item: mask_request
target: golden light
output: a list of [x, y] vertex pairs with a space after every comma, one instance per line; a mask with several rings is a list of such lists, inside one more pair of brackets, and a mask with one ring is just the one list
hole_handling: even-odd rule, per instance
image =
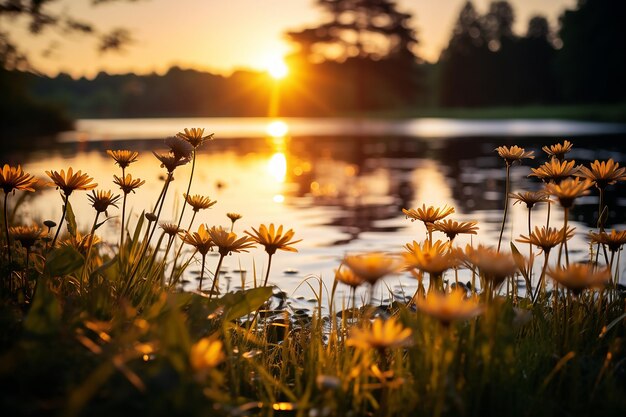
[[285, 122], [278, 120], [272, 122], [267, 125], [266, 130], [267, 134], [275, 138], [283, 137], [287, 134], [289, 130], [288, 126]]
[[266, 64], [266, 69], [270, 76], [275, 79], [278, 80], [285, 78], [289, 74], [289, 69], [283, 59], [279, 57], [273, 58], [268, 60]]
[[283, 183], [285, 180], [287, 169], [287, 163], [285, 154], [281, 152], [276, 152], [278, 153], [273, 154], [268, 163], [268, 171], [270, 175], [274, 178], [276, 182]]

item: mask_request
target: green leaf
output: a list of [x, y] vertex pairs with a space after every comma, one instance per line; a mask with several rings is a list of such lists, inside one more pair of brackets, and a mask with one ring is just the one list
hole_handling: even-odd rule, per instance
[[67, 226], [69, 234], [73, 237], [75, 237], [77, 232], [77, 226], [75, 216], [71, 205], [67, 199], [66, 206], [67, 206], [66, 211], [66, 216]]
[[71, 246], [64, 246], [53, 250], [46, 258], [46, 261], [44, 269], [44, 273], [50, 276], [58, 276], [70, 274], [72, 272], [83, 266], [84, 262], [84, 257]]
[[233, 293], [228, 293], [216, 301], [217, 307], [224, 307], [223, 320], [226, 322], [237, 319], [254, 311], [261, 307], [272, 295], [272, 287], [259, 287]]
[[24, 328], [26, 332], [35, 335], [44, 335], [54, 333], [60, 324], [61, 318], [61, 308], [55, 295], [50, 289], [46, 279], [41, 279], [37, 286], [37, 288], [32, 305], [24, 322]]

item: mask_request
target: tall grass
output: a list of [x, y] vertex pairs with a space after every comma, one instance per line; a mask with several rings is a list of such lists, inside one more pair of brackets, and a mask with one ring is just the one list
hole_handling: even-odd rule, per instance
[[[93, 193], [94, 213], [79, 213], [96, 218], [87, 236], [79, 233], [68, 195], [89, 188], [89, 182], [77, 183], [70, 172], [63, 179], [50, 175], [55, 185], [65, 189], [63, 222], [44, 231], [38, 226], [19, 228], [4, 217], [0, 322], [0, 405], [3, 415], [222, 415], [373, 416], [420, 415], [443, 416], [472, 415], [624, 415], [626, 408], [625, 300], [619, 281], [619, 253], [626, 240], [626, 232], [605, 232], [603, 220], [590, 242], [611, 252], [610, 265], [596, 262], [593, 250], [585, 264], [569, 264], [566, 243], [569, 238], [567, 211], [579, 196], [589, 193], [601, 174], [620, 182], [626, 178], [618, 164], [611, 172], [585, 172], [585, 181], [545, 179], [547, 192], [564, 208], [564, 229], [533, 230], [519, 241], [529, 244], [529, 258], [523, 256], [512, 241], [502, 246], [502, 231], [497, 248], [470, 245], [461, 249], [452, 242], [458, 233], [477, 234], [476, 222], [443, 222], [453, 211], [450, 207], [405, 210], [406, 215], [425, 224], [428, 238], [385, 253], [350, 254], [344, 260], [330, 289], [316, 276], [301, 283], [314, 291], [316, 303], [313, 314], [301, 314], [286, 304], [285, 294], [267, 285], [272, 261], [278, 250], [296, 251], [293, 230], [263, 225], [240, 236], [221, 228], [202, 225], [198, 230], [182, 230], [184, 206], [176, 224], [158, 224], [159, 212], [168, 196], [168, 180], [153, 206], [133, 224], [121, 222], [119, 243], [106, 251], [96, 236], [99, 215], [118, 201], [112, 193]], [[242, 290], [227, 293], [218, 281], [221, 260], [231, 252], [246, 252], [256, 245], [267, 253], [266, 274], [247, 285], [242, 275]], [[419, 280], [418, 292], [408, 301], [376, 306], [371, 297], [381, 278], [401, 271]], [[194, 145], [186, 155], [182, 143], [169, 139], [170, 153], [157, 156], [170, 177], [177, 167], [191, 161], [205, 138], [200, 130], [186, 131], [177, 137]], [[519, 161], [530, 154], [518, 147], [498, 150], [506, 163], [505, 212], [508, 206], [511, 154]], [[200, 263], [202, 267], [199, 289], [191, 292], [179, 283], [189, 265]], [[193, 250], [183, 258], [167, 256], [174, 238]], [[564, 247], [566, 263], [550, 264], [550, 247]], [[217, 250], [220, 262], [213, 272], [204, 270], [208, 251]], [[363, 284], [370, 287], [369, 302], [357, 305], [355, 289]], [[20, 189], [6, 174], [0, 180], [5, 195]], [[123, 193], [122, 216], [131, 185], [115, 178]], [[338, 289], [345, 284], [352, 290], [350, 300], [338, 300]], [[472, 282], [464, 284], [457, 279], [460, 268], [470, 270]], [[435, 232], [447, 237], [433, 242]], [[532, 270], [539, 276], [533, 289]], [[230, 213], [232, 224], [241, 216]], [[166, 238], [165, 252], [158, 250]], [[210, 204], [198, 196], [197, 203]], [[123, 178], [130, 166], [122, 167]]]

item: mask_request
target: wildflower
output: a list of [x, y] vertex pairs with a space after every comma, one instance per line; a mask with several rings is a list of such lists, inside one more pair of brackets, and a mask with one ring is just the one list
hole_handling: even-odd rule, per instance
[[[564, 234], [563, 229], [547, 228], [545, 226], [540, 228], [536, 227], [528, 236], [520, 235], [520, 238], [515, 240], [518, 242], [531, 244], [538, 247], [545, 253], [549, 253], [551, 249], [560, 244], [563, 243]], [[569, 228], [565, 234], [566, 241], [573, 237], [575, 228]]]
[[233, 224], [238, 220], [242, 218], [242, 216], [241, 214], [229, 212], [225, 215], [232, 221]]
[[593, 183], [591, 180], [586, 179], [582, 182], [578, 177], [573, 179], [568, 179], [564, 180], [559, 184], [551, 184], [553, 183], [546, 184], [546, 191], [558, 198], [561, 205], [565, 208], [570, 208], [573, 204], [575, 199], [584, 195], [589, 194], [589, 189]]
[[555, 158], [551, 158], [550, 160], [537, 168], [531, 168], [532, 173], [527, 176], [531, 177], [534, 176], [546, 182], [559, 182], [576, 174], [582, 166], [575, 166], [575, 160], [567, 161], [561, 161]]
[[488, 281], [493, 282], [496, 286], [503, 282], [507, 277], [511, 276], [517, 271], [517, 267], [513, 257], [509, 254], [501, 253], [492, 248], [480, 245], [476, 248], [467, 245], [464, 254], [466, 260], [472, 265], [478, 268], [481, 275]]
[[612, 273], [607, 269], [598, 269], [586, 264], [572, 264], [565, 268], [558, 267], [554, 269], [548, 268], [547, 275], [560, 284], [572, 291], [575, 295], [579, 295], [584, 289], [593, 288], [601, 288], [609, 282]]
[[92, 195], [88, 195], [88, 198], [91, 203], [93, 208], [99, 213], [106, 212], [110, 205], [118, 208], [116, 203], [120, 199], [120, 195], [113, 195], [111, 191], [101, 191], [92, 191]]
[[402, 254], [405, 264], [408, 269], [416, 268], [434, 275], [440, 275], [445, 271], [457, 265], [457, 258], [450, 252], [448, 244], [439, 240], [432, 244], [427, 240], [421, 245], [415, 241], [411, 244], [405, 245], [406, 252]]
[[609, 233], [603, 231], [598, 233], [590, 232], [589, 236], [592, 243], [597, 243], [607, 245], [610, 252], [617, 252], [626, 242], [626, 230], [619, 231], [615, 230], [611, 230], [611, 232]]
[[221, 227], [212, 226], [208, 231], [214, 245], [218, 247], [218, 251], [223, 257], [233, 252], [248, 252], [248, 249], [255, 247], [254, 242], [251, 237], [245, 236], [238, 239], [235, 233], [226, 231]]
[[451, 242], [458, 234], [477, 234], [478, 227], [476, 226], [477, 222], [473, 221], [465, 222], [459, 222], [448, 219], [433, 223], [433, 230], [439, 231], [445, 234]]
[[525, 203], [528, 209], [532, 209], [535, 204], [544, 202], [549, 203], [551, 202], [547, 193], [544, 190], [535, 192], [531, 191], [527, 191], [523, 193], [510, 193], [509, 198], [515, 199], [514, 205], [520, 203]]
[[83, 174], [81, 170], [74, 173], [71, 167], [67, 170], [67, 176], [63, 169], [59, 172], [55, 171], [46, 171], [46, 173], [52, 180], [56, 187], [61, 189], [67, 198], [74, 190], [91, 190], [97, 187], [98, 183], [92, 183], [93, 179], [85, 173]]
[[3, 190], [5, 194], [7, 194], [15, 190], [21, 190], [35, 192], [35, 187], [38, 181], [34, 176], [24, 172], [19, 164], [17, 167], [12, 167], [7, 164], [5, 164], [0, 172], [0, 186]]
[[525, 151], [525, 149], [515, 145], [510, 147], [502, 146], [495, 149], [501, 158], [503, 158], [508, 166], [512, 165], [516, 162], [519, 162], [523, 159], [534, 159], [534, 151]]
[[161, 222], [160, 221], [159, 226], [164, 232], [165, 233], [170, 236], [174, 236], [181, 232], [183, 230], [179, 228], [177, 224], [166, 222]]
[[29, 249], [41, 238], [46, 235], [45, 234], [42, 229], [36, 225], [31, 226], [16, 226], [9, 229], [10, 234], [13, 239], [19, 241], [24, 248]]
[[115, 162], [120, 168], [124, 169], [134, 162], [138, 161], [138, 152], [134, 151], [126, 150], [106, 150], [107, 154], [113, 158]]
[[377, 349], [394, 348], [409, 345], [411, 341], [412, 332], [410, 328], [406, 328], [393, 317], [385, 321], [379, 317], [372, 323], [371, 328], [353, 328], [347, 341], [347, 345], [356, 347], [362, 349], [369, 349], [373, 348]]
[[371, 252], [366, 254], [354, 255], [349, 255], [345, 256], [343, 263], [355, 273], [361, 279], [373, 285], [373, 284], [386, 275], [396, 272], [400, 265], [397, 258], [378, 252]]
[[197, 148], [202, 145], [205, 141], [213, 139], [214, 134], [206, 135], [208, 136], [203, 136], [204, 132], [204, 128], [193, 128], [189, 129], [185, 128], [184, 132], [180, 132], [176, 134], [176, 136], [189, 142], [193, 147], [193, 148]]
[[134, 180], [130, 174], [126, 174], [126, 176], [121, 178], [114, 175], [114, 183], [120, 187], [124, 194], [128, 194], [131, 192], [135, 193], [135, 189], [136, 189], [145, 184], [145, 181], [138, 178], [135, 179]]
[[264, 246], [266, 251], [269, 255], [273, 255], [278, 249], [291, 252], [297, 252], [297, 249], [290, 246], [302, 241], [301, 240], [291, 241], [295, 233], [291, 228], [283, 234], [283, 227], [281, 224], [276, 230], [273, 223], [272, 223], [268, 229], [264, 224], [260, 225], [259, 230], [252, 228], [254, 234], [247, 231], [245, 231], [253, 240], [259, 244]]
[[52, 228], [56, 227], [57, 223], [51, 220], [47, 220], [42, 223], [49, 229], [53, 229]]
[[170, 148], [170, 152], [175, 158], [180, 159], [191, 159], [194, 148], [190, 143], [183, 139], [175, 136], [165, 138], [165, 144]]
[[434, 222], [441, 220], [450, 214], [454, 212], [454, 208], [446, 205], [440, 208], [436, 208], [432, 206], [427, 207], [423, 204], [422, 208], [414, 209], [402, 209], [403, 213], [409, 218], [413, 221], [418, 220], [422, 221], [424, 225], [429, 233], [429, 238], [432, 231], [432, 226]]
[[418, 309], [428, 315], [440, 321], [444, 326], [448, 326], [451, 322], [459, 320], [467, 320], [480, 314], [483, 309], [474, 298], [466, 299], [465, 295], [463, 291], [456, 290], [448, 294], [444, 294], [436, 292], [431, 292], [424, 298], [419, 298], [416, 303]]
[[76, 250], [83, 255], [85, 255], [89, 248], [101, 242], [101, 239], [97, 236], [93, 234], [88, 234], [83, 236], [80, 232], [76, 232], [76, 236], [69, 236], [60, 242], [60, 246], [68, 246], [72, 247]]
[[552, 157], [562, 161], [566, 153], [568, 153], [572, 148], [573, 144], [566, 139], [562, 144], [560, 143], [548, 146], [542, 146], [542, 150]]
[[218, 202], [216, 200], [212, 201], [209, 197], [205, 197], [200, 195], [190, 195], [183, 193], [186, 202], [192, 207], [194, 212], [198, 212], [199, 210], [206, 209], [210, 208]]
[[154, 156], [161, 162], [161, 166], [167, 169], [168, 173], [172, 173], [177, 167], [187, 164], [190, 160], [189, 158], [179, 158], [172, 154], [159, 154], [153, 151]]
[[335, 271], [335, 278], [336, 280], [353, 288], [357, 287], [364, 283], [364, 280], [353, 272], [350, 268], [340, 268]]
[[157, 220], [157, 216], [153, 213], [145, 213], [145, 217], [149, 222], [153, 222]]
[[607, 161], [601, 161], [596, 160], [592, 163], [590, 168], [584, 167], [583, 165], [579, 171], [578, 176], [593, 181], [598, 189], [605, 189], [607, 185], [611, 185], [617, 182], [626, 180], [626, 167], [619, 167], [619, 163], [616, 163], [612, 158]]
[[206, 372], [207, 370], [215, 367], [225, 359], [225, 355], [223, 351], [223, 343], [219, 340], [211, 338], [203, 338], [192, 345], [190, 352], [190, 364], [193, 369], [198, 372]]
[[213, 242], [204, 224], [201, 224], [199, 227], [197, 232], [190, 233], [185, 231], [184, 234], [180, 235], [183, 242], [192, 246], [196, 248], [201, 255], [206, 255], [213, 245]]

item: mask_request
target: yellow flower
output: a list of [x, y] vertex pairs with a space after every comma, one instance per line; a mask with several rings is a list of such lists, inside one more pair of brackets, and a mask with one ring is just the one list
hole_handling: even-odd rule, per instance
[[126, 176], [122, 178], [118, 177], [114, 174], [114, 183], [120, 187], [124, 194], [128, 194], [131, 192], [135, 193], [135, 189], [139, 188], [141, 185], [145, 184], [145, 181], [138, 178], [134, 179], [132, 177], [130, 174], [126, 174]]
[[132, 163], [137, 161], [139, 153], [135, 151], [125, 150], [106, 150], [107, 154], [113, 158], [118, 166], [123, 169], [127, 167]]
[[88, 195], [88, 198], [91, 203], [93, 208], [99, 213], [106, 212], [110, 205], [118, 208], [116, 203], [120, 199], [120, 195], [113, 195], [111, 191], [106, 191], [100, 190], [98, 191], [92, 191], [92, 195]]
[[421, 245], [415, 241], [411, 244], [405, 245], [406, 252], [402, 253], [406, 266], [409, 270], [415, 268], [435, 275], [440, 275], [445, 271], [457, 265], [458, 263], [457, 257], [449, 251], [450, 245], [439, 240], [432, 244], [427, 240]]
[[213, 368], [222, 362], [225, 358], [222, 341], [206, 337], [193, 344], [190, 351], [190, 363], [193, 369], [198, 372], [203, 372]]
[[512, 165], [513, 163], [521, 161], [523, 159], [534, 159], [534, 151], [525, 151], [525, 149], [515, 145], [510, 147], [502, 146], [495, 149], [500, 157], [504, 159], [507, 165]]
[[174, 236], [181, 232], [183, 230], [179, 228], [177, 224], [168, 222], [161, 222], [160, 221], [159, 226], [164, 232], [170, 236]]
[[476, 249], [467, 244], [465, 249], [464, 256], [468, 262], [479, 270], [480, 275], [489, 281], [493, 282], [496, 286], [503, 282], [508, 277], [513, 275], [517, 270], [516, 264], [511, 254], [503, 253], [492, 248], [479, 245]]
[[233, 223], [242, 218], [242, 216], [241, 214], [229, 212], [226, 215]]
[[575, 199], [584, 195], [589, 194], [589, 189], [594, 183], [590, 180], [586, 179], [582, 182], [578, 177], [573, 179], [565, 179], [559, 184], [554, 184], [552, 183], [546, 184], [546, 191], [558, 198], [561, 205], [565, 208], [570, 208], [573, 204]]
[[543, 146], [542, 149], [546, 153], [553, 158], [560, 159], [558, 160], [563, 160], [565, 154], [569, 152], [572, 148], [573, 144], [566, 139], [562, 144], [558, 143], [550, 146]]
[[181, 160], [185, 159], [189, 161], [191, 159], [194, 148], [190, 143], [183, 139], [175, 136], [172, 136], [165, 139], [165, 143], [170, 149], [170, 153], [176, 158]]
[[5, 194], [15, 190], [21, 190], [34, 192], [38, 181], [35, 177], [23, 171], [20, 165], [16, 167], [12, 167], [7, 164], [5, 164], [0, 172], [0, 186], [3, 190]]
[[467, 320], [480, 314], [483, 309], [474, 298], [466, 299], [465, 295], [463, 291], [456, 290], [448, 294], [444, 294], [437, 292], [431, 292], [424, 298], [418, 299], [416, 303], [418, 309], [426, 314], [431, 316], [438, 320], [444, 325], [449, 325], [451, 322], [459, 320]]
[[9, 233], [13, 239], [19, 241], [24, 248], [29, 249], [41, 238], [45, 236], [45, 234], [41, 228], [36, 225], [31, 226], [17, 226], [9, 228]]
[[153, 151], [154, 156], [161, 162], [161, 166], [167, 169], [168, 173], [171, 173], [179, 166], [187, 164], [191, 160], [188, 158], [181, 158], [169, 153], [167, 154], [159, 154]]
[[576, 295], [580, 294], [584, 289], [593, 288], [601, 288], [609, 282], [612, 273], [607, 269], [597, 269], [586, 264], [572, 264], [565, 268], [558, 267], [554, 269], [550, 268], [547, 271], [547, 275], [557, 282], [569, 289]]
[[589, 234], [590, 239], [592, 243], [598, 243], [607, 245], [611, 252], [617, 252], [626, 242], [626, 230], [619, 231], [615, 230], [611, 230], [610, 234], [606, 232], [601, 232], [597, 233], [591, 232]]
[[579, 176], [593, 181], [599, 189], [602, 189], [609, 185], [615, 184], [617, 182], [626, 180], [626, 167], [619, 167], [619, 163], [616, 163], [612, 158], [607, 161], [601, 161], [596, 160], [591, 164], [591, 168], [582, 167], [577, 175]]
[[364, 280], [354, 273], [351, 269], [347, 268], [340, 268], [335, 271], [335, 278], [336, 280], [353, 288], [357, 287], [364, 283]]
[[81, 254], [85, 255], [90, 245], [94, 246], [102, 241], [97, 235], [88, 234], [83, 236], [80, 232], [76, 232], [76, 236], [67, 236], [64, 240], [60, 242], [60, 246], [70, 246], [77, 250]]
[[70, 166], [66, 175], [63, 169], [59, 172], [55, 171], [46, 171], [46, 173], [52, 180], [56, 187], [61, 189], [66, 196], [68, 196], [75, 190], [91, 190], [97, 187], [98, 183], [92, 183], [93, 179], [85, 173], [84, 174], [79, 170], [75, 174]]
[[[552, 248], [562, 243], [563, 241], [563, 229], [550, 228], [546, 229], [545, 225], [541, 229], [537, 227], [531, 232], [529, 236], [520, 235], [520, 238], [515, 240], [518, 242], [531, 244], [540, 248], [544, 253], [549, 253]], [[568, 227], [568, 229], [565, 235], [567, 241], [573, 237], [575, 228]]]
[[193, 211], [198, 212], [199, 210], [206, 209], [210, 208], [218, 202], [216, 201], [212, 201], [209, 197], [205, 197], [200, 195], [190, 195], [183, 193], [185, 200], [193, 209]]
[[409, 218], [413, 221], [418, 220], [422, 221], [428, 230], [430, 230], [430, 228], [435, 221], [441, 220], [449, 215], [455, 211], [453, 207], [449, 207], [446, 205], [440, 208], [436, 208], [432, 206], [427, 207], [423, 204], [422, 208], [412, 209], [402, 209], [403, 213]]
[[411, 341], [412, 332], [410, 328], [406, 328], [393, 317], [385, 321], [380, 318], [375, 319], [370, 328], [353, 328], [350, 333], [350, 336], [346, 342], [348, 346], [353, 346], [362, 349], [380, 349], [401, 347], [409, 345]]
[[291, 241], [295, 233], [291, 228], [283, 234], [283, 227], [281, 224], [276, 231], [273, 222], [268, 229], [264, 224], [260, 225], [259, 230], [252, 228], [254, 234], [250, 232], [244, 231], [256, 242], [265, 247], [265, 251], [270, 255], [272, 255], [278, 250], [282, 250], [292, 252], [297, 252], [297, 249], [290, 246], [302, 241], [301, 240]]
[[185, 128], [183, 132], [179, 132], [176, 136], [189, 142], [193, 147], [193, 148], [197, 148], [202, 145], [205, 141], [213, 139], [214, 134], [206, 135], [208, 136], [203, 136], [204, 132], [204, 128], [193, 128], [189, 129]]
[[525, 203], [527, 208], [532, 209], [535, 204], [545, 202], [550, 204], [551, 201], [545, 191], [538, 191], [534, 192], [530, 191], [527, 191], [523, 193], [510, 193], [508, 198], [515, 199], [513, 205], [520, 203]]
[[459, 222], [447, 219], [449, 220], [436, 221], [433, 225], [433, 230], [439, 231], [443, 233], [452, 241], [459, 234], [472, 234], [476, 235], [478, 229], [477, 222], [473, 221], [465, 222]]
[[204, 256], [213, 247], [213, 242], [204, 224], [201, 224], [199, 227], [197, 232], [190, 233], [186, 232], [180, 236], [184, 243], [188, 244], [196, 248], [200, 254]]
[[531, 177], [534, 176], [546, 182], [552, 181], [553, 182], [559, 182], [576, 174], [582, 166], [575, 166], [575, 160], [567, 161], [561, 161], [555, 158], [551, 158], [550, 160], [537, 168], [531, 168], [532, 173], [527, 176]]
[[386, 275], [397, 272], [400, 266], [398, 259], [380, 252], [372, 252], [358, 255], [349, 255], [345, 256], [343, 263], [355, 273], [361, 279], [373, 285], [373, 284]]
[[221, 227], [212, 226], [208, 231], [214, 245], [218, 247], [218, 251], [220, 255], [225, 256], [232, 252], [248, 252], [248, 249], [256, 247], [255, 246], [252, 239], [247, 236], [242, 237], [238, 239], [237, 234], [227, 231]]

